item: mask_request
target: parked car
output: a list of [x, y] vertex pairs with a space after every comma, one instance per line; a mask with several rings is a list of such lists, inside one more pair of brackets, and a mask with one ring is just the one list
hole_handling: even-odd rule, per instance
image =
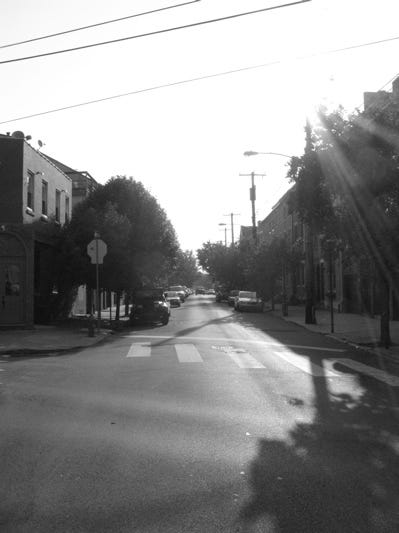
[[205, 289], [202, 287], [198, 287], [197, 289], [196, 287], [195, 293], [196, 295], [201, 294], [205, 294]]
[[261, 298], [258, 298], [256, 292], [248, 291], [239, 291], [237, 296], [235, 297], [234, 306], [235, 310], [239, 311], [243, 311], [247, 310], [261, 312], [263, 309], [263, 302]]
[[234, 305], [236, 296], [238, 296], [239, 290], [231, 290], [229, 294], [227, 299], [228, 305], [233, 307]]
[[182, 303], [184, 303], [186, 298], [186, 293], [183, 287], [184, 286], [178, 285], [176, 286], [172, 286], [168, 288], [168, 291], [173, 291], [177, 292], [179, 296]]
[[215, 295], [215, 290], [212, 288], [205, 290], [205, 294], [210, 295]]
[[164, 325], [168, 324], [170, 316], [170, 306], [165, 298], [163, 289], [157, 288], [150, 288], [136, 291], [133, 299], [133, 303], [129, 318], [131, 324], [144, 323], [160, 323]]
[[170, 306], [173, 307], [179, 307], [181, 306], [181, 302], [180, 297], [177, 291], [167, 291], [164, 293], [166, 301], [169, 302]]

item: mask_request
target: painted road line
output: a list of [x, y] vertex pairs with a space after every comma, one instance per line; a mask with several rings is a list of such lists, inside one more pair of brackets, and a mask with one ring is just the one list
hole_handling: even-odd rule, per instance
[[294, 352], [290, 351], [280, 351], [274, 350], [273, 354], [306, 373], [318, 377], [335, 377], [342, 376], [342, 373], [334, 372], [312, 362], [308, 357], [299, 355]]
[[149, 343], [139, 344], [133, 343], [130, 348], [128, 353], [126, 356], [127, 358], [140, 357], [149, 357], [151, 354], [151, 346]]
[[336, 363], [345, 366], [360, 373], [365, 374], [394, 387], [399, 387], [399, 377], [390, 374], [384, 371], [357, 361], [350, 359], [338, 359], [333, 361]]
[[240, 368], [257, 369], [265, 369], [264, 365], [261, 363], [246, 351], [238, 349], [233, 349], [231, 350], [223, 350]]
[[180, 336], [179, 334], [173, 335], [139, 335], [133, 334], [131, 335], [125, 335], [124, 338], [133, 338], [173, 340], [196, 341], [230, 343], [238, 343], [262, 345], [272, 347], [318, 351], [341, 353], [346, 352], [346, 349], [328, 348], [321, 346], [313, 346], [279, 343], [260, 340], [230, 338], [208, 337]]
[[195, 346], [192, 344], [176, 344], [175, 347], [178, 359], [180, 363], [194, 363], [203, 362], [203, 360]]

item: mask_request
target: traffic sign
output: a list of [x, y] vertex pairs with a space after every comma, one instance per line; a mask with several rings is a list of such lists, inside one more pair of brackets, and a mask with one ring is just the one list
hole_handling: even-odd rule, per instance
[[103, 259], [107, 252], [107, 246], [105, 242], [101, 239], [97, 238], [92, 240], [87, 246], [87, 254], [90, 256], [92, 264], [103, 264]]

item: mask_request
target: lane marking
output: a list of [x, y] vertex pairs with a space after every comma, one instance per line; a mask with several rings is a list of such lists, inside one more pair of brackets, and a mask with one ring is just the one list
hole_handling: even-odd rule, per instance
[[227, 354], [240, 368], [261, 369], [265, 369], [265, 366], [257, 360], [247, 352], [239, 352], [234, 351], [230, 352], [227, 352]]
[[[262, 369], [266, 367], [244, 349], [235, 348], [231, 346], [223, 346], [217, 348], [225, 353], [241, 368]], [[212, 346], [213, 349], [217, 347]]]
[[149, 343], [145, 343], [141, 344], [133, 343], [130, 348], [128, 353], [126, 356], [127, 358], [138, 357], [149, 357], [151, 354], [151, 346]]
[[179, 362], [182, 363], [193, 363], [204, 362], [196, 347], [192, 344], [175, 344], [175, 348]]
[[350, 359], [335, 359], [334, 363], [343, 365], [356, 371], [363, 374], [373, 377], [378, 380], [388, 384], [393, 387], [399, 387], [399, 377], [390, 374], [382, 370], [376, 368], [354, 360]]
[[335, 372], [327, 369], [321, 366], [316, 364], [310, 360], [305, 358], [302, 356], [290, 351], [280, 351], [274, 350], [273, 353], [274, 354], [282, 359], [306, 373], [318, 377], [337, 377], [342, 376], [342, 373]]
[[311, 346], [292, 344], [287, 344], [275, 342], [271, 342], [260, 340], [227, 338], [211, 337], [180, 336], [178, 335], [138, 335], [135, 334], [131, 335], [125, 335], [124, 338], [134, 338], [171, 340], [194, 341], [206, 341], [228, 343], [238, 343], [263, 345], [273, 347], [288, 348], [310, 350], [329, 352], [342, 353], [348, 351], [345, 349], [329, 348], [318, 346]]

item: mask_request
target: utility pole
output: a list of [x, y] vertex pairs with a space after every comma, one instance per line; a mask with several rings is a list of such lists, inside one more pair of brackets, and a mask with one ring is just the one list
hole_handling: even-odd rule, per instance
[[219, 223], [219, 226], [224, 226], [224, 230], [225, 244], [226, 249], [227, 247], [227, 224], [225, 223]]
[[255, 182], [254, 180], [255, 176], [263, 177], [266, 175], [264, 174], [257, 174], [254, 172], [249, 173], [251, 174], [240, 174], [240, 176], [250, 176], [251, 178], [250, 199], [252, 206], [252, 227], [253, 239], [256, 246], [258, 243], [258, 239], [256, 221], [255, 203], [256, 199], [256, 191]]
[[239, 216], [239, 214], [235, 213], [230, 213], [223, 216], [230, 216], [231, 224], [231, 246], [234, 246], [234, 216]]

